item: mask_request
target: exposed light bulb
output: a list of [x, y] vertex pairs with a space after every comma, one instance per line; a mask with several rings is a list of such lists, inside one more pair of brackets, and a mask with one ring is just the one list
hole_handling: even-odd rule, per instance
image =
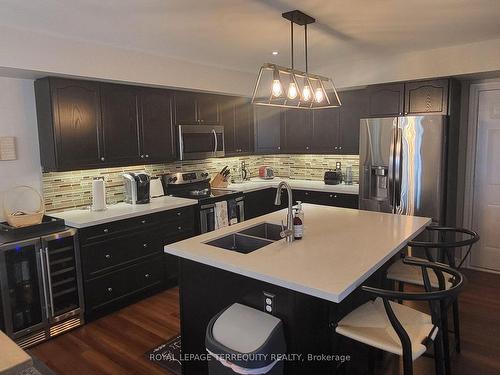
[[309, 101], [310, 99], [311, 101], [312, 93], [310, 86], [306, 83], [303, 88], [302, 95], [302, 99], [305, 101]]
[[293, 99], [294, 99], [297, 97], [298, 93], [297, 87], [295, 83], [296, 82], [290, 82], [288, 89], [288, 93], [287, 94], [288, 98]]
[[272, 83], [272, 95], [276, 97], [278, 97], [282, 95], [283, 91], [281, 83], [278, 79], [274, 79]]
[[321, 103], [322, 102], [324, 98], [324, 94], [322, 89], [321, 88], [317, 88], [315, 91], [315, 100], [317, 103]]

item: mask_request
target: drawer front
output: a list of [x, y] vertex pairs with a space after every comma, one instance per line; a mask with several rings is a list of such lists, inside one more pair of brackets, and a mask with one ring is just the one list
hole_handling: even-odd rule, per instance
[[128, 263], [149, 255], [162, 252], [162, 240], [157, 233], [149, 232], [134, 234], [121, 237], [110, 240], [83, 246], [81, 250], [83, 262], [84, 278], [92, 278], [104, 273], [109, 272]]
[[188, 232], [192, 232], [194, 229], [194, 217], [190, 218], [179, 219], [173, 222], [164, 223], [160, 226], [156, 232], [160, 237], [164, 239], [172, 237], [177, 237]]
[[163, 283], [164, 277], [164, 267], [161, 255], [160, 257], [155, 257], [150, 260], [128, 267], [85, 283], [86, 309], [93, 311], [119, 302], [119, 300], [146, 289], [154, 287]]
[[135, 231], [150, 230], [158, 226], [179, 221], [188, 221], [194, 219], [194, 208], [191, 206], [161, 212], [153, 214], [141, 216], [123, 220], [116, 221], [81, 229], [80, 231], [80, 240], [82, 245], [93, 242], [101, 241], [118, 236], [122, 235], [127, 232], [134, 230]]

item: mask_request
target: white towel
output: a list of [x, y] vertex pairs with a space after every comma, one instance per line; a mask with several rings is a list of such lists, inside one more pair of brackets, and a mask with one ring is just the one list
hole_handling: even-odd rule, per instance
[[226, 201], [222, 201], [220, 202], [216, 202], [215, 205], [215, 229], [217, 229], [225, 227], [229, 225], [228, 214], [228, 208], [227, 203]]

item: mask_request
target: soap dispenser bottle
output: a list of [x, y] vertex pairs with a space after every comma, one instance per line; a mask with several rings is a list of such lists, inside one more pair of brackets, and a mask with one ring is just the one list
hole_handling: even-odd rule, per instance
[[298, 204], [296, 209], [295, 210], [294, 219], [293, 217], [294, 233], [294, 240], [298, 240], [302, 239], [303, 235], [304, 227], [304, 214], [302, 210], [302, 203], [301, 201], [297, 201]]

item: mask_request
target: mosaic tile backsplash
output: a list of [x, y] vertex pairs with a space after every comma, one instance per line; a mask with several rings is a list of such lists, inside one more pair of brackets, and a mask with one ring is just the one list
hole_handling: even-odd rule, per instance
[[134, 171], [144, 171], [152, 176], [157, 176], [165, 173], [182, 172], [197, 170], [207, 170], [213, 174], [219, 171], [225, 166], [233, 167], [244, 160], [251, 177], [258, 177], [258, 167], [264, 165], [273, 167], [276, 176], [295, 179], [314, 180], [322, 180], [325, 170], [334, 169], [336, 162], [341, 161], [343, 169], [348, 165], [352, 166], [354, 182], [358, 182], [358, 168], [359, 160], [358, 156], [348, 155], [284, 155], [258, 155], [177, 162], [172, 163], [113, 168], [59, 172], [44, 173], [42, 177], [43, 185], [43, 194], [47, 211], [60, 211], [86, 207], [91, 204], [91, 184], [93, 177], [105, 176], [107, 203], [112, 204], [124, 201], [124, 190], [122, 173]]

